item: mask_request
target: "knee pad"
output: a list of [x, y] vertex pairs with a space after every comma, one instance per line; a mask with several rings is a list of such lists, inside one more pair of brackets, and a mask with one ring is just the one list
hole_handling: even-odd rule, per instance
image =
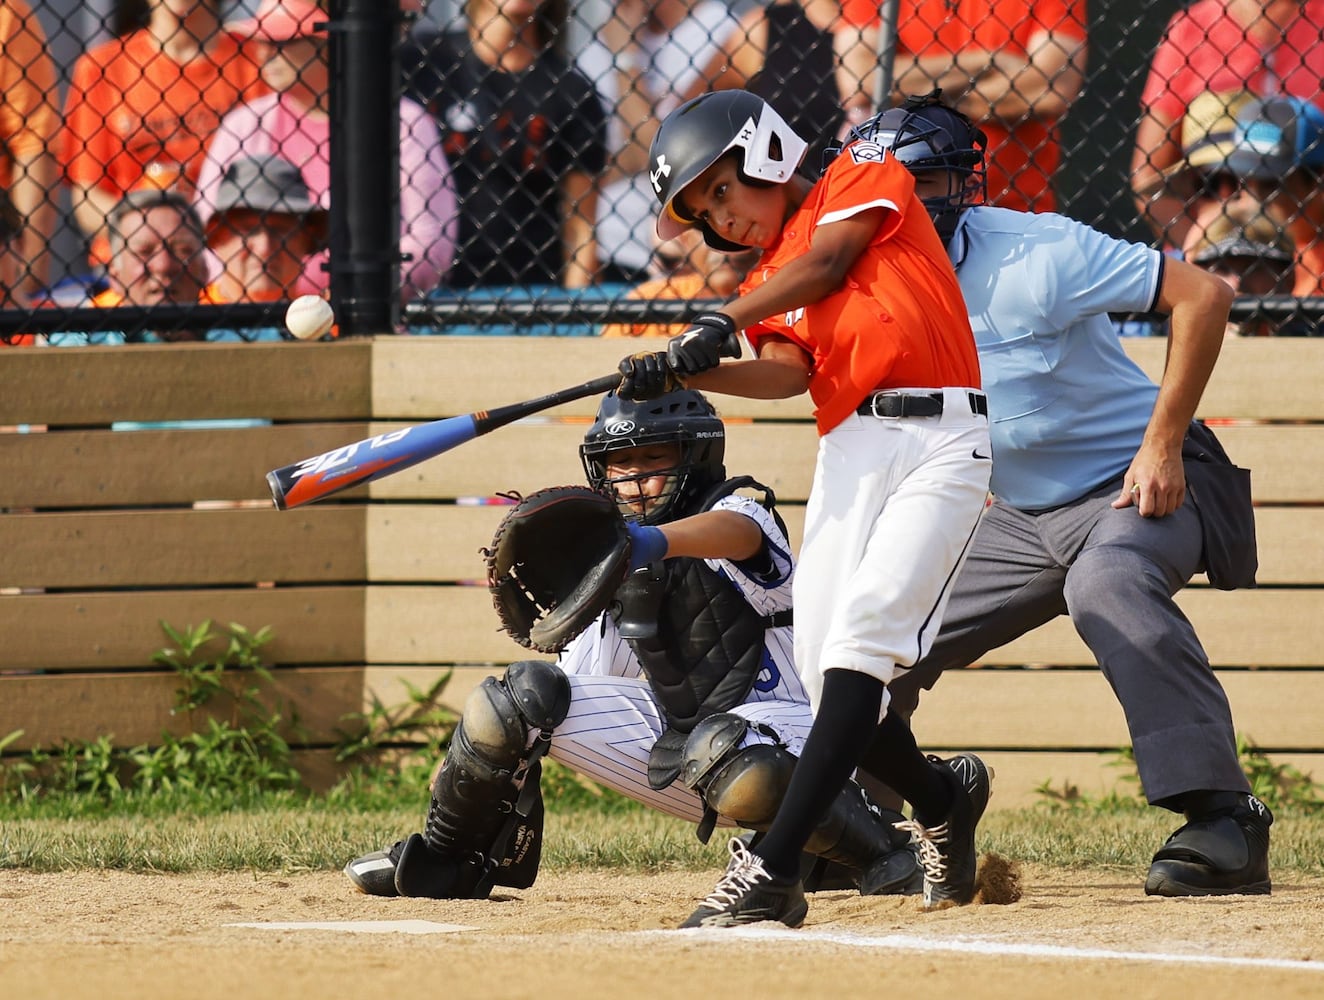
[[749, 726], [748, 720], [731, 713], [721, 713], [708, 716], [696, 724], [687, 737], [681, 756], [681, 768], [678, 780], [686, 787], [702, 795], [707, 787], [710, 776], [738, 752]]
[[738, 751], [732, 758], [712, 774], [706, 788], [702, 793], [705, 804], [717, 813], [749, 829], [766, 830], [773, 820], [789, 786], [796, 759], [782, 747], [764, 744], [758, 744]]
[[570, 707], [571, 691], [569, 680], [561, 669], [550, 662], [538, 660], [527, 660], [510, 664], [503, 677], [503, 681], [523, 719], [529, 727], [549, 732], [566, 719]]
[[498, 768], [512, 768], [526, 753], [530, 729], [550, 730], [563, 721], [569, 711], [570, 687], [568, 679], [557, 667], [544, 661], [521, 661], [511, 665], [501, 679], [488, 677], [467, 697], [453, 743], [462, 745], [488, 764]]

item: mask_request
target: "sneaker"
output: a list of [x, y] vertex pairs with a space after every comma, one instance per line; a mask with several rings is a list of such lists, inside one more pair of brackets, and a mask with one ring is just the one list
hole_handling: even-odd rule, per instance
[[389, 897], [395, 897], [399, 895], [395, 882], [396, 869], [406, 841], [398, 841], [389, 849], [370, 853], [349, 862], [343, 870], [360, 892], [370, 895]]
[[991, 792], [991, 772], [980, 758], [970, 753], [963, 753], [947, 760], [931, 757], [951, 783], [955, 794], [951, 812], [943, 823], [929, 828], [914, 818], [895, 823], [896, 828], [912, 835], [919, 849], [920, 863], [924, 870], [923, 898], [926, 908], [948, 902], [964, 905], [973, 899], [977, 862], [975, 843], [975, 829], [986, 808]]
[[799, 927], [809, 910], [799, 878], [778, 878], [767, 872], [760, 857], [751, 853], [739, 837], [731, 838], [728, 848], [732, 856], [725, 873], [712, 892], [680, 927], [684, 928], [733, 926], [764, 921], [779, 921], [789, 927]]
[[1193, 818], [1171, 835], [1154, 856], [1145, 885], [1145, 894], [1172, 897], [1271, 893], [1268, 859], [1272, 814], [1264, 804], [1253, 795], [1244, 795], [1233, 809]]

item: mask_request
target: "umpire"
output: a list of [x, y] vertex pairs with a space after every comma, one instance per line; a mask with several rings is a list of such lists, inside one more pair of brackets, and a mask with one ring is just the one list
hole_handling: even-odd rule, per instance
[[[937, 91], [879, 115], [853, 134], [876, 141], [907, 165], [956, 267], [978, 346], [992, 429], [994, 500], [981, 523], [931, 652], [889, 690], [902, 712], [948, 668], [956, 668], [1060, 615], [1067, 614], [1096, 658], [1125, 713], [1144, 790], [1149, 803], [1184, 814], [1187, 822], [1155, 853], [1144, 890], [1153, 896], [1269, 894], [1269, 811], [1251, 792], [1239, 763], [1230, 706], [1193, 629], [1173, 597], [1201, 569], [1222, 590], [1255, 585], [1256, 555], [1248, 473], [1232, 465], [1211, 431], [1192, 418], [1218, 355], [1233, 293], [1221, 279], [1141, 245], [1124, 243], [1060, 215], [1024, 213], [984, 206], [983, 135], [963, 116], [942, 104]], [[1108, 312], [1162, 312], [1170, 316], [1169, 353], [1161, 384], [1156, 385], [1126, 356], [1108, 318]], [[885, 752], [865, 761], [870, 772], [886, 782]], [[882, 731], [904, 729], [903, 715], [892, 713]]]

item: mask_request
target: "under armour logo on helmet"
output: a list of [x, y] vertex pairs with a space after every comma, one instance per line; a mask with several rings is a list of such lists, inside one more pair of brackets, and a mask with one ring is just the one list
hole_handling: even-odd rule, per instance
[[650, 181], [656, 193], [661, 196], [662, 191], [661, 178], [670, 175], [672, 168], [670, 164], [666, 163], [665, 154], [660, 154], [657, 159], [657, 169], [649, 173]]

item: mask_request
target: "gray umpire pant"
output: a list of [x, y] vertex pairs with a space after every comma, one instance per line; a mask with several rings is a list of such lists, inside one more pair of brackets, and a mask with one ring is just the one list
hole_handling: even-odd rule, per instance
[[1239, 762], [1228, 700], [1191, 625], [1172, 598], [1203, 565], [1200, 518], [1189, 497], [1175, 513], [1159, 519], [1141, 518], [1134, 506], [1116, 510], [1110, 506], [1123, 487], [1120, 479], [1069, 505], [1033, 515], [995, 501], [980, 523], [967, 561], [959, 575], [938, 636], [929, 654], [904, 676], [889, 684], [894, 709], [906, 714], [916, 706], [920, 687], [931, 688], [943, 670], [964, 666], [1059, 615], [1067, 614], [1096, 659], [1124, 711], [1144, 791], [1149, 803], [1180, 809], [1176, 796], [1196, 790], [1250, 791]]

